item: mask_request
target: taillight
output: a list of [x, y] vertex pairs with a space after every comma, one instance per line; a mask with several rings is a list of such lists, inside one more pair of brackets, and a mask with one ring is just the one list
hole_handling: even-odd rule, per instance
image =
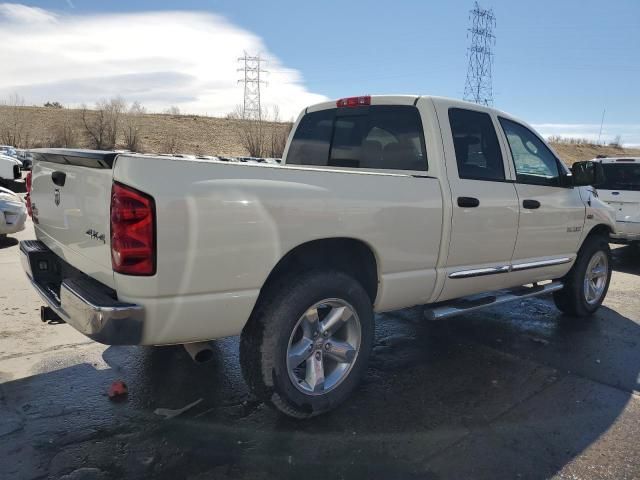
[[114, 183], [112, 187], [111, 200], [111, 253], [113, 270], [119, 273], [131, 275], [154, 275], [156, 268], [155, 222], [155, 204], [152, 197], [122, 184]]
[[25, 201], [28, 213], [31, 218], [32, 216], [32, 210], [30, 196], [31, 192], [32, 180], [32, 173], [33, 172], [29, 171], [25, 179], [26, 189]]
[[353, 107], [370, 105], [371, 101], [371, 96], [360, 96], [358, 97], [351, 97], [340, 99], [336, 102], [337, 107]]

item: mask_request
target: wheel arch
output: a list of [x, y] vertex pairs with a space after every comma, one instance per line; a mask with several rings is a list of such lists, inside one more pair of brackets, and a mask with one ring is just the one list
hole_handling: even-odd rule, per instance
[[614, 232], [611, 226], [603, 223], [600, 223], [593, 226], [587, 233], [583, 238], [580, 245], [580, 250], [588, 238], [595, 236], [603, 236], [609, 239], [609, 235]]
[[257, 304], [274, 288], [278, 285], [284, 276], [292, 275], [313, 269], [328, 268], [350, 275], [360, 282], [374, 304], [378, 292], [379, 276], [379, 262], [374, 250], [369, 244], [361, 240], [349, 237], [334, 237], [314, 240], [297, 245], [286, 253], [272, 269], [261, 289]]

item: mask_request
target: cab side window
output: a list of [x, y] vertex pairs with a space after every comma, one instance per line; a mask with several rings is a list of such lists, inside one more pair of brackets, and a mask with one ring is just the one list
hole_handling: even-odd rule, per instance
[[527, 128], [515, 122], [500, 117], [500, 122], [508, 141], [516, 172], [516, 182], [537, 185], [560, 186], [560, 172], [557, 158], [544, 143], [532, 132]]
[[449, 110], [449, 118], [457, 162], [459, 178], [464, 179], [496, 181], [505, 181], [505, 175], [503, 159], [495, 129], [489, 113], [453, 108]]

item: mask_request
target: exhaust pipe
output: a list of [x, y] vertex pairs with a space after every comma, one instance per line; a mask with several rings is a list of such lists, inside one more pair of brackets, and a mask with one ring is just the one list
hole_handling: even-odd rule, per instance
[[194, 362], [199, 363], [205, 363], [213, 359], [213, 349], [209, 342], [197, 342], [195, 343], [188, 343], [183, 345], [188, 354], [189, 354]]
[[47, 306], [41, 306], [40, 313], [41, 317], [41, 321], [45, 323], [50, 322], [58, 324], [59, 323], [66, 323], [57, 314], [54, 310]]

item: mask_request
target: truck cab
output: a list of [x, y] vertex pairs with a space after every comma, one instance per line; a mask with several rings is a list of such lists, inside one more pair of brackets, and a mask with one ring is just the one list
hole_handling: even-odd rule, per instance
[[623, 158], [602, 158], [593, 160], [601, 164], [604, 178], [596, 186], [599, 198], [615, 209], [616, 231], [611, 236], [612, 242], [625, 244], [630, 243], [640, 243], [640, 158], [630, 157]]

